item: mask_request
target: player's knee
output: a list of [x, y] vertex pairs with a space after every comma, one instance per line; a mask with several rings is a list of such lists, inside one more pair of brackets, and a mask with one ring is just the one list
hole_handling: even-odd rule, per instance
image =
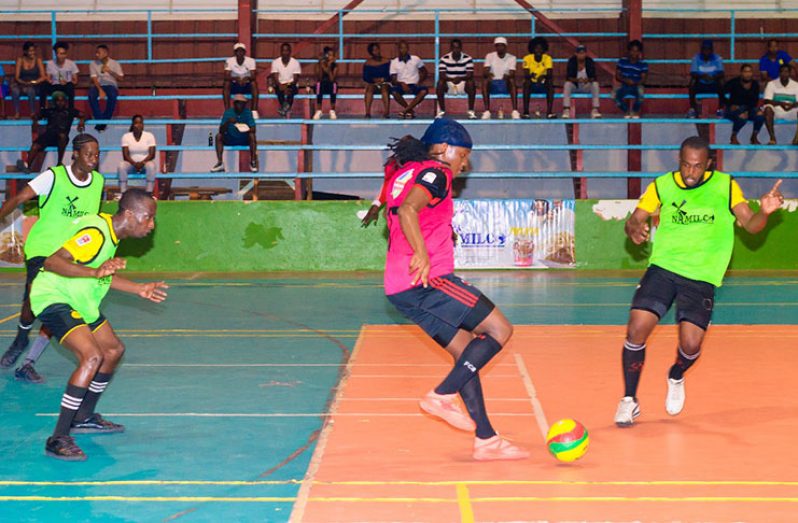
[[513, 333], [513, 326], [507, 321], [499, 321], [488, 333], [493, 339], [503, 347], [508, 343]]
[[81, 367], [83, 367], [90, 371], [95, 372], [99, 369], [102, 364], [104, 360], [102, 353], [98, 350], [92, 350], [87, 354], [83, 357]]
[[106, 351], [108, 356], [116, 360], [120, 359], [123, 356], [126, 349], [124, 343], [117, 339], [115, 343], [110, 346]]
[[693, 355], [698, 353], [701, 349], [701, 344], [700, 340], [680, 340], [680, 347], [683, 353], [687, 355]]

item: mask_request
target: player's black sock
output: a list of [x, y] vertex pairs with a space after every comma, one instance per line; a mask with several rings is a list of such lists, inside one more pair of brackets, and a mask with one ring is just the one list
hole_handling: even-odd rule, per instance
[[23, 344], [28, 340], [31, 329], [33, 324], [24, 325], [21, 321], [18, 325], [18, 329], [16, 337], [13, 343], [18, 344], [22, 343]]
[[53, 436], [68, 435], [76, 413], [87, 393], [87, 389], [72, 384], [68, 384], [65, 392], [62, 398], [60, 413]]
[[476, 425], [476, 437], [482, 439], [488, 439], [496, 434], [488, 418], [484, 402], [484, 398], [479, 375], [475, 374], [459, 391], [465, 405], [466, 409]]
[[701, 354], [700, 350], [692, 355], [685, 354], [679, 346], [677, 349], [677, 356], [675, 364], [670, 369], [669, 374], [669, 378], [676, 380], [680, 380], [684, 377], [684, 372], [690, 368], [694, 364]]
[[450, 372], [444, 380], [434, 391], [439, 394], [452, 394], [457, 392], [483, 367], [501, 350], [502, 346], [494, 339], [488, 335], [479, 335], [468, 344]]
[[107, 386], [114, 373], [104, 373], [98, 372], [90, 384], [88, 390], [82, 403], [75, 416], [75, 420], [82, 421], [87, 419], [93, 414], [100, 396]]
[[626, 340], [624, 344], [622, 359], [625, 387], [625, 396], [632, 397], [636, 397], [636, 393], [645, 358], [646, 344], [637, 345]]

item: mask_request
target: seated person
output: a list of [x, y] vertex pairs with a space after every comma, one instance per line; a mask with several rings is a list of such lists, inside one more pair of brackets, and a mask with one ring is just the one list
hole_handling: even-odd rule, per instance
[[717, 94], [719, 101], [719, 112], [726, 105], [723, 93], [724, 66], [721, 57], [713, 52], [713, 42], [705, 39], [702, 43], [700, 53], [696, 54], [692, 60], [690, 71], [689, 93], [690, 109], [687, 116], [694, 119], [700, 114], [696, 98], [696, 94]]
[[[547, 118], [554, 118], [553, 107], [554, 95], [553, 72], [553, 60], [547, 53], [549, 46], [547, 40], [542, 37], [535, 37], [528, 42], [528, 53], [523, 60], [524, 75], [523, 104], [523, 118], [530, 118], [529, 107], [531, 93], [546, 94]], [[536, 118], [540, 116], [540, 111], [535, 109]]]
[[153, 134], [144, 130], [144, 121], [142, 115], [134, 115], [132, 120], [129, 132], [123, 135], [121, 142], [123, 158], [118, 167], [118, 174], [121, 196], [128, 188], [128, 175], [132, 173], [146, 173], [146, 193], [153, 194], [157, 169], [155, 161], [156, 153], [156, 140]]
[[[120, 64], [109, 57], [109, 51], [107, 46], [101, 44], [96, 47], [96, 60], [90, 63], [90, 77], [93, 85], [89, 88], [89, 103], [94, 119], [107, 120], [112, 119], [118, 96], [118, 81], [125, 77]], [[94, 127], [99, 132], [103, 132], [108, 124], [99, 124]], [[101, 110], [99, 102], [102, 98], [106, 100], [105, 109]]]
[[792, 58], [786, 51], [779, 49], [779, 42], [775, 39], [769, 39], [767, 45], [767, 51], [760, 59], [759, 63], [760, 77], [764, 88], [768, 82], [779, 78], [779, 69], [781, 65], [788, 64], [795, 68]]
[[[769, 144], [773, 145], [777, 143], [774, 126], [774, 119], [798, 120], [798, 83], [790, 78], [791, 70], [790, 64], [783, 64], [779, 70], [779, 78], [768, 83], [765, 89], [763, 104], [766, 124], [770, 138]], [[798, 128], [791, 144], [798, 145]]]
[[[63, 91], [57, 90], [52, 94], [53, 106], [42, 109], [39, 114], [33, 116], [33, 131], [37, 136], [28, 153], [27, 162], [20, 159], [17, 163], [18, 170], [29, 173], [32, 168], [37, 168], [36, 163], [39, 157], [47, 147], [58, 147], [57, 164], [62, 164], [64, 152], [69, 141], [69, 135], [74, 118], [80, 119], [77, 128], [79, 133], [83, 133], [85, 126], [85, 116], [79, 111], [68, 106], [67, 95]], [[46, 119], [47, 123], [43, 132], [38, 122], [42, 119]]]
[[520, 114], [517, 109], [517, 90], [515, 82], [515, 74], [517, 58], [513, 55], [507, 52], [507, 39], [503, 37], [497, 37], [493, 40], [496, 51], [486, 55], [483, 67], [484, 76], [482, 93], [485, 110], [480, 118], [485, 119], [491, 119], [490, 98], [491, 94], [509, 94], [512, 106], [512, 119], [520, 119]]
[[[619, 60], [616, 69], [616, 80], [621, 84], [614, 95], [617, 106], [625, 113], [625, 118], [639, 118], [643, 95], [643, 87], [647, 79], [648, 71], [648, 64], [641, 59], [644, 44], [638, 40], [628, 42], [628, 56]], [[628, 104], [627, 98], [634, 98], [633, 105]]]
[[338, 85], [336, 80], [337, 68], [335, 49], [328, 47], [324, 47], [322, 55], [317, 65], [317, 72], [316, 95], [317, 109], [314, 114], [313, 119], [320, 119], [323, 113], [322, 108], [324, 94], [330, 96], [330, 119], [338, 119], [335, 111]]
[[233, 107], [224, 111], [215, 143], [217, 158], [217, 163], [211, 168], [211, 172], [224, 172], [223, 155], [223, 146], [249, 146], [250, 152], [250, 172], [258, 172], [258, 164], [256, 130], [256, 124], [252, 112], [247, 106], [248, 100], [243, 94], [232, 95]]
[[276, 93], [280, 107], [277, 112], [282, 116], [289, 116], [293, 104], [294, 98], [298, 91], [298, 83], [301, 72], [301, 67], [299, 62], [291, 56], [292, 49], [290, 44], [284, 43], [281, 47], [281, 56], [273, 60], [271, 67], [271, 79], [272, 85]]
[[53, 49], [57, 58], [46, 62], [46, 72], [48, 79], [41, 87], [40, 93], [42, 109], [46, 106], [48, 98], [56, 91], [64, 92], [67, 96], [69, 108], [74, 108], [75, 88], [77, 85], [79, 77], [79, 70], [75, 62], [68, 58], [69, 43], [60, 41], [54, 44]]
[[571, 97], [573, 92], [584, 93], [590, 93], [592, 97], [592, 105], [591, 118], [601, 118], [601, 113], [599, 112], [600, 102], [600, 86], [597, 80], [595, 64], [594, 60], [588, 56], [584, 45], [577, 45], [575, 54], [569, 60], [567, 64], [566, 80], [563, 91], [563, 118], [570, 118], [575, 115], [575, 110], [571, 112]]
[[366, 47], [369, 57], [366, 61], [363, 68], [363, 80], [365, 83], [365, 118], [371, 118], [371, 109], [374, 95], [377, 91], [381, 94], [384, 108], [383, 115], [384, 118], [389, 118], [390, 114], [390, 91], [391, 87], [390, 78], [390, 60], [382, 57], [379, 44], [377, 43], [371, 43]]
[[251, 104], [251, 110], [257, 114], [259, 94], [257, 80], [257, 68], [256, 61], [252, 58], [246, 55], [246, 48], [245, 44], [239, 42], [234, 45], [234, 55], [226, 60], [224, 71], [223, 99], [225, 109], [230, 108], [230, 96], [237, 94], [250, 95], [252, 99]]
[[741, 67], [739, 76], [731, 80], [724, 85], [724, 92], [726, 100], [725, 117], [733, 122], [730, 144], [739, 145], [738, 134], [748, 121], [753, 121], [753, 130], [750, 140], [750, 144], [759, 145], [758, 134], [765, 121], [764, 112], [758, 108], [759, 102], [759, 83], [753, 79], [754, 73], [751, 65], [745, 64]]
[[[399, 41], [398, 46], [398, 56], [391, 61], [390, 68], [391, 82], [393, 86], [392, 91], [394, 98], [404, 109], [400, 114], [401, 118], [415, 118], [414, 108], [423, 101], [429, 90], [422, 85], [428, 75], [423, 61], [418, 56], [409, 54], [409, 47], [407, 41]], [[408, 104], [404, 98], [404, 94], [411, 94], [416, 97]]]
[[462, 52], [462, 41], [456, 38], [450, 42], [450, 52], [440, 59], [439, 70], [439, 78], [436, 88], [436, 93], [439, 107], [438, 118], [445, 116], [446, 112], [445, 105], [445, 94], [468, 94], [468, 110], [467, 114], [469, 119], [477, 119], [474, 109], [475, 105], [476, 89], [474, 78], [474, 66], [472, 57]]

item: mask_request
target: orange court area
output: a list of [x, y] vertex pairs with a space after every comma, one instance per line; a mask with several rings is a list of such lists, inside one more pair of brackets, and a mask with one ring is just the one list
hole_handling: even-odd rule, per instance
[[[418, 399], [437, 384], [451, 366], [445, 354], [415, 326], [364, 326], [335, 401], [330, 423], [324, 429], [293, 512], [292, 521], [318, 522], [621, 521], [724, 521], [777, 522], [798, 521], [798, 398], [793, 390], [798, 378], [798, 327], [721, 325], [710, 327], [701, 359], [686, 376], [687, 405], [678, 417], [670, 417], [664, 410], [667, 371], [675, 355], [676, 327], [660, 326], [650, 341], [638, 398], [642, 413], [634, 427], [622, 429], [613, 425], [614, 410], [623, 392], [620, 364], [623, 326], [517, 326], [512, 341], [481, 374], [491, 420], [498, 432], [533, 451], [530, 460], [510, 462], [476, 462], [471, 459], [473, 436], [420, 413]], [[549, 424], [566, 416], [581, 421], [590, 432], [591, 446], [583, 460], [570, 464], [559, 463], [547, 452], [543, 438]]]

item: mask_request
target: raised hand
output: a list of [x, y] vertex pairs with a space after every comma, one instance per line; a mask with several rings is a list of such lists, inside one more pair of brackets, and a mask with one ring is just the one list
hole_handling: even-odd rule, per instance
[[784, 198], [779, 189], [783, 180], [779, 179], [774, 185], [771, 190], [760, 198], [760, 207], [763, 213], [767, 215], [771, 214], [780, 208], [784, 201]]

